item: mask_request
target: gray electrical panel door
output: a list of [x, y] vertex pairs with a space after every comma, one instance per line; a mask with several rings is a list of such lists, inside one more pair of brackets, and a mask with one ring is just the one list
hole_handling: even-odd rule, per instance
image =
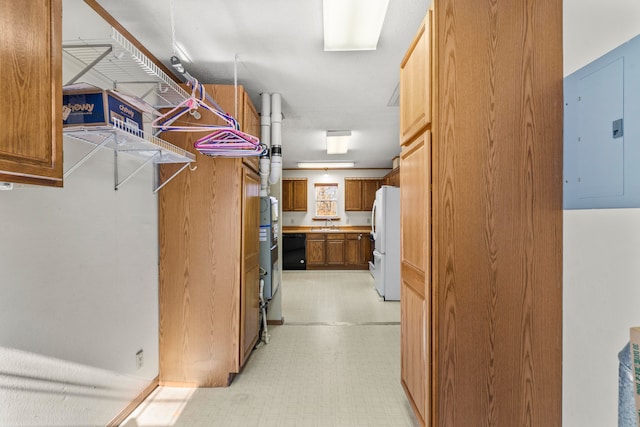
[[588, 198], [610, 196], [621, 196], [624, 192], [624, 137], [613, 136], [612, 124], [623, 117], [624, 84], [623, 86], [624, 58], [620, 58], [615, 61], [579, 80], [578, 98], [573, 102], [577, 102], [579, 114], [579, 126], [576, 143], [578, 163], [577, 176], [571, 177], [566, 176], [565, 180], [573, 178], [576, 184], [577, 196], [581, 198]]
[[640, 35], [630, 40], [564, 78], [564, 141], [563, 164], [563, 196], [565, 209], [640, 208]]

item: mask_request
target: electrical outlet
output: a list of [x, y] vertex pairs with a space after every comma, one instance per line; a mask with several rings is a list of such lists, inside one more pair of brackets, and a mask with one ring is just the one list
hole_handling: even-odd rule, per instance
[[143, 354], [143, 350], [141, 348], [136, 354], [136, 369], [140, 370], [143, 366], [144, 360]]
[[369, 218], [368, 217], [366, 221], [368, 225], [369, 224], [371, 223], [371, 219]]

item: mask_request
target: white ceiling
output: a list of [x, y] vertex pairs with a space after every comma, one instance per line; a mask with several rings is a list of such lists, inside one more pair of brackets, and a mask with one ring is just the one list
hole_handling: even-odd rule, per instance
[[[283, 98], [283, 159], [285, 168], [295, 167], [296, 161], [353, 160], [359, 168], [390, 167], [392, 158], [398, 154], [399, 108], [386, 106], [397, 86], [399, 64], [431, 0], [391, 0], [377, 51], [364, 52], [324, 52], [322, 36], [322, 0], [97, 0], [100, 4], [157, 57], [167, 64], [172, 53], [171, 2], [174, 1], [175, 35], [194, 61], [186, 66], [188, 71], [202, 82], [232, 84], [234, 58], [238, 54], [238, 81], [246, 88], [259, 110], [261, 92], [280, 92]], [[598, 0], [564, 0], [564, 64], [565, 76], [639, 33], [640, 3], [636, 0], [612, 0], [605, 4]], [[63, 39], [109, 37], [108, 27], [80, 0], [63, 0]], [[349, 154], [328, 156], [325, 152], [324, 131], [344, 129], [353, 130], [353, 140]]]
[[[349, 52], [323, 52], [322, 0], [99, 0], [100, 4], [159, 59], [167, 64], [172, 53], [171, 3], [174, 2], [175, 39], [183, 46], [194, 62], [184, 64], [188, 72], [204, 83], [233, 84], [234, 60], [237, 54], [238, 83], [245, 87], [257, 108], [260, 109], [260, 92], [281, 93], [283, 102], [283, 167], [292, 169], [298, 161], [348, 160], [356, 162], [356, 168], [391, 168], [391, 159], [399, 153], [399, 108], [388, 104], [398, 84], [400, 62], [430, 4], [430, 0], [390, 0], [377, 51]], [[352, 141], [346, 155], [326, 155], [325, 130], [352, 130]], [[66, 0], [64, 4], [65, 30], [64, 38], [69, 39], [73, 32], [88, 32], [93, 26], [86, 20], [69, 29], [69, 15], [83, 8], [79, 0]]]

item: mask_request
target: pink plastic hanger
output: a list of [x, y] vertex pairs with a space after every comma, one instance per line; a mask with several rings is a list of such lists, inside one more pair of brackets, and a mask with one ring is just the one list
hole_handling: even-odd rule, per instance
[[[191, 97], [187, 98], [175, 107], [166, 113], [156, 118], [152, 123], [152, 127], [161, 131], [176, 131], [189, 132], [208, 131], [218, 129], [238, 128], [238, 123], [233, 117], [219, 109], [211, 106], [205, 102], [206, 94], [203, 85], [195, 81], [187, 83], [193, 86]], [[213, 113], [224, 121], [227, 125], [196, 124], [182, 125], [174, 124], [179, 118], [188, 113], [193, 114], [200, 107], [201, 107]]]

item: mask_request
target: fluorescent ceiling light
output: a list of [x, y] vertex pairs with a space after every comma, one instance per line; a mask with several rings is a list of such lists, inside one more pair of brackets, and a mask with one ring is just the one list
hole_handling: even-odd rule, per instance
[[355, 162], [300, 162], [297, 164], [298, 168], [313, 169], [328, 169], [351, 168], [355, 166]]
[[376, 50], [389, 0], [323, 0], [324, 51]]
[[347, 153], [348, 149], [348, 142], [351, 135], [351, 131], [327, 131], [326, 138], [326, 144], [327, 154], [343, 154]]

